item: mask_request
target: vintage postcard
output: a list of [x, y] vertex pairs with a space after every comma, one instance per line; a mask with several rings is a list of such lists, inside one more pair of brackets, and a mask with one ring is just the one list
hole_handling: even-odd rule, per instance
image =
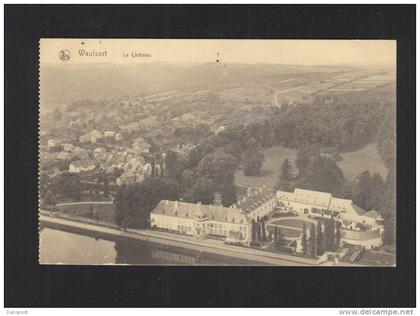
[[191, 265], [347, 266], [351, 267], [396, 266], [396, 40], [233, 40], [105, 39], [40, 39], [39, 212], [39, 263], [44, 264], [74, 264]]

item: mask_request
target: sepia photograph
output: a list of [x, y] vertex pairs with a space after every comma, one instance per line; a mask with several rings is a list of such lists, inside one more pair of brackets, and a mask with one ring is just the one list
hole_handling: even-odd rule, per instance
[[234, 40], [106, 39], [44, 39], [40, 39], [39, 113], [39, 264], [99, 265], [159, 265], [345, 267], [396, 267], [396, 40]]

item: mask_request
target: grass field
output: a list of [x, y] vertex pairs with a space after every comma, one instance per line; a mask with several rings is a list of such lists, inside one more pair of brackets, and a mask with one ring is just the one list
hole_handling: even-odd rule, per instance
[[237, 170], [235, 177], [235, 184], [240, 185], [260, 187], [264, 185], [272, 189], [278, 180], [281, 164], [283, 163], [284, 159], [288, 158], [290, 162], [294, 162], [296, 155], [296, 150], [282, 147], [283, 146], [274, 146], [264, 150], [265, 161], [259, 176], [252, 176], [248, 177], [244, 175], [242, 170]]
[[354, 180], [355, 177], [367, 169], [371, 173], [379, 173], [384, 179], [387, 174], [387, 169], [383, 163], [377, 151], [376, 143], [372, 143], [358, 150], [350, 152], [344, 153], [340, 153], [343, 159], [342, 161], [338, 162], [338, 166], [342, 169], [345, 176], [348, 180]]
[[[235, 177], [235, 185], [261, 187], [264, 185], [269, 188], [273, 188], [278, 180], [281, 165], [287, 157], [293, 166], [296, 156], [296, 150], [282, 147], [283, 146], [274, 146], [263, 151], [265, 159], [260, 175], [256, 176], [245, 176], [242, 170], [237, 170]], [[345, 177], [349, 180], [354, 180], [356, 176], [366, 170], [373, 174], [374, 173], [379, 173], [384, 179], [387, 174], [387, 169], [383, 163], [376, 149], [376, 143], [367, 145], [359, 150], [339, 154], [344, 158], [336, 164], [342, 169]]]
[[308, 227], [308, 223], [309, 221], [298, 219], [282, 219], [272, 222], [271, 224], [275, 225], [279, 225], [292, 227], [297, 228], [302, 228], [305, 223]]
[[98, 220], [106, 222], [114, 222], [113, 213], [114, 215], [114, 209], [113, 205], [108, 205], [92, 203], [88, 204], [75, 204], [69, 205], [57, 205], [57, 208], [59, 211], [69, 215], [80, 216], [84, 217], [88, 214], [90, 214], [92, 210], [96, 211], [98, 216]]

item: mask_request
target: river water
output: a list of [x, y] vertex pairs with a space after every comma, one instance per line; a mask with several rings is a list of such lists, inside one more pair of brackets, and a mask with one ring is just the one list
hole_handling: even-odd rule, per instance
[[146, 241], [128, 241], [100, 239], [85, 235], [78, 234], [47, 228], [43, 228], [40, 233], [40, 263], [45, 264], [58, 264], [56, 263], [85, 265], [96, 264], [122, 264], [145, 265], [259, 265], [256, 262], [228, 257], [214, 254], [169, 246], [153, 243]]

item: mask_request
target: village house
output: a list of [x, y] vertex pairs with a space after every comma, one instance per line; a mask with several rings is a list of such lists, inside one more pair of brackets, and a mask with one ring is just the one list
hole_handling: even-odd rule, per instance
[[95, 129], [88, 133], [79, 137], [79, 142], [81, 143], [85, 143], [89, 142], [91, 143], [95, 143], [103, 136], [101, 132]]
[[138, 138], [133, 142], [131, 147], [133, 151], [137, 154], [144, 153], [149, 153], [150, 149], [151, 146], [143, 139], [142, 138]]
[[62, 151], [56, 156], [57, 161], [58, 160], [71, 160], [75, 158], [78, 155], [72, 152]]
[[135, 176], [134, 172], [124, 172], [120, 177], [116, 179], [116, 184], [120, 186], [124, 185], [128, 185], [133, 184], [136, 182], [136, 174]]
[[151, 211], [150, 219], [151, 227], [155, 229], [161, 229], [183, 234], [205, 238], [214, 238], [245, 243], [249, 243], [251, 236], [251, 226], [249, 221], [245, 214], [242, 210], [237, 208], [208, 205], [190, 203], [175, 201], [163, 200]]
[[59, 146], [61, 142], [59, 140], [53, 139], [49, 139], [47, 145], [48, 143], [48, 147], [54, 147]]
[[63, 150], [68, 152], [72, 152], [74, 148], [74, 146], [73, 145], [69, 143], [65, 143], [64, 145], [63, 143]]
[[214, 132], [215, 135], [217, 135], [222, 132], [225, 131], [225, 126], [219, 126]]
[[69, 166], [69, 172], [72, 173], [77, 173], [91, 171], [95, 169], [96, 167], [96, 162], [92, 160], [88, 159], [86, 160], [79, 160], [72, 162]]
[[187, 156], [195, 147], [196, 149], [196, 145], [191, 143], [184, 143], [186, 144], [182, 144], [178, 145], [172, 149], [172, 151], [179, 154], [183, 156]]

